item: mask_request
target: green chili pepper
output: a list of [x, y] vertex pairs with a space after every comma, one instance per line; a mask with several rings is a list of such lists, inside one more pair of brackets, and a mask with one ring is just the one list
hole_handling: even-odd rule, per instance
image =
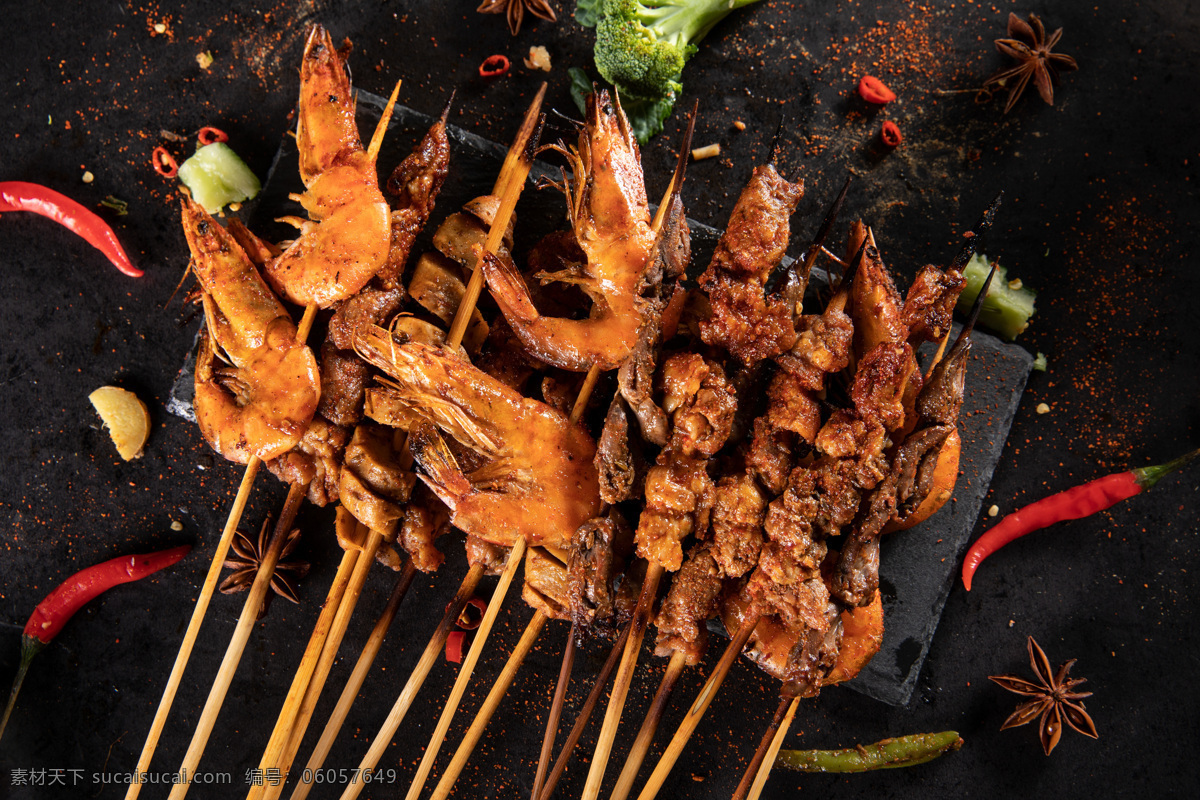
[[777, 766], [793, 770], [807, 772], [848, 773], [913, 766], [930, 761], [949, 751], [958, 750], [964, 742], [954, 730], [939, 733], [919, 734], [885, 739], [873, 744], [840, 750], [787, 750], [779, 752], [776, 761]]

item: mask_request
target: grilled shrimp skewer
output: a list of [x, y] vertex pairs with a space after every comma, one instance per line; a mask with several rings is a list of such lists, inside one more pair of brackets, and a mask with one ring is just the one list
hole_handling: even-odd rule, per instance
[[[482, 560], [471, 557], [472, 566], [416, 666], [363, 759], [360, 767], [343, 793], [343, 800], [357, 797], [365, 783], [358, 778], [363, 772], [374, 769], [411, 705], [446, 641], [450, 628], [473, 593], [487, 566]], [[517, 201], [532, 164], [532, 154], [537, 145], [542, 123], [537, 113], [546, 88], [543, 83], [506, 159], [496, 186], [502, 195], [482, 250], [483, 258], [498, 251], [503, 241]], [[472, 648], [456, 682], [439, 727], [442, 735], [457, 704], [478, 654], [478, 649], [490, 630], [499, 609], [499, 602], [489, 605]], [[469, 324], [483, 284], [482, 270], [476, 269], [461, 301], [446, 340], [446, 347], [451, 350], [460, 344]], [[496, 592], [502, 596], [520, 559], [511, 559], [501, 576]], [[441, 458], [436, 431], [426, 428], [424, 436], [431, 458]], [[463, 488], [447, 462], [445, 475], [458, 489]], [[399, 403], [395, 408], [403, 408], [404, 389], [400, 386]], [[389, 356], [393, 345], [389, 337], [387, 341]], [[523, 549], [523, 538], [513, 550]], [[468, 554], [471, 555], [471, 537], [468, 537]], [[427, 427], [432, 421], [427, 419], [423, 422]], [[441, 741], [436, 731], [434, 741]]]
[[329, 32], [318, 24], [309, 33], [301, 68], [301, 91], [298, 109], [297, 136], [301, 177], [307, 191], [295, 197], [309, 214], [310, 220], [288, 219], [299, 227], [300, 234], [278, 258], [266, 264], [266, 278], [279, 293], [296, 304], [327, 307], [358, 292], [386, 264], [391, 236], [391, 212], [378, 184], [376, 165], [378, 142], [387, 127], [389, 114], [382, 118], [370, 147], [364, 151], [355, 122], [355, 103], [344, 55], [335, 48]]
[[653, 265], [656, 237], [652, 228], [637, 144], [622, 109], [603, 89], [588, 96], [586, 122], [575, 149], [559, 148], [574, 166], [574, 182], [564, 179], [569, 214], [575, 236], [588, 261], [575, 272], [543, 275], [544, 280], [562, 280], [577, 285], [594, 302], [589, 318], [581, 321], [540, 315], [532, 300], [527, 286], [511, 261], [500, 257], [484, 259], [484, 270], [490, 290], [509, 324], [528, 350], [546, 363], [573, 371], [586, 371], [596, 366], [603, 370], [619, 367], [633, 349], [647, 309], [641, 295], [645, 273]]
[[[277, 769], [282, 779], [276, 783], [252, 785], [248, 800], [273, 800], [282, 794], [288, 775], [371, 568], [382, 545], [392, 539], [401, 516], [389, 500], [378, 496], [369, 476], [397, 472], [375, 457], [388, 448], [375, 448], [356, 430], [338, 477], [338, 494], [344, 503], [338, 514], [339, 544], [353, 539], [357, 546], [346, 546], [341, 562], [259, 765], [262, 770]], [[396, 309], [404, 295], [397, 282], [413, 240], [426, 221], [448, 170], [449, 152], [444, 113], [414, 150], [394, 171], [387, 188], [399, 197], [398, 208], [392, 215], [392, 240], [386, 265], [359, 293], [339, 303], [322, 350], [322, 402], [319, 410], [328, 418], [343, 425], [354, 424], [361, 413], [365, 368], [359, 370], [337, 346], [358, 326], [381, 320]], [[415, 557], [403, 567], [388, 607], [393, 615], [419, 568]], [[402, 468], [389, 487], [407, 486]], [[363, 460], [371, 461], [369, 469], [360, 469]]]

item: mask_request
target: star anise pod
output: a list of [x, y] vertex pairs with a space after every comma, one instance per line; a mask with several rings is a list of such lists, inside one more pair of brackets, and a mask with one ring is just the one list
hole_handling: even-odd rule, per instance
[[1087, 679], [1068, 679], [1068, 674], [1076, 659], [1072, 659], [1061, 665], [1057, 673], [1052, 672], [1047, 656], [1031, 635], [1027, 641], [1031, 664], [1038, 682], [1034, 683], [1015, 676], [988, 676], [991, 680], [1010, 692], [1033, 698], [1019, 705], [1001, 726], [1001, 730], [1024, 725], [1038, 718], [1039, 735], [1045, 754], [1049, 755], [1058, 743], [1062, 733], [1064, 720], [1074, 730], [1092, 738], [1098, 738], [1095, 726], [1080, 700], [1091, 696], [1092, 692], [1074, 692], [1074, 688]]
[[[224, 579], [219, 587], [221, 593], [230, 594], [248, 591], [253, 583], [267, 546], [270, 518], [265, 519], [256, 542], [239, 529], [231, 545], [238, 558], [226, 558], [223, 566], [234, 571]], [[298, 605], [299, 600], [291, 581], [306, 576], [311, 566], [308, 562], [286, 562], [299, 543], [299, 529], [293, 529], [288, 535], [271, 579], [270, 587], [273, 592]], [[266, 613], [273, 594], [267, 594], [256, 615], [260, 620]]]
[[483, 0], [477, 9], [478, 13], [493, 14], [505, 13], [511, 34], [515, 36], [519, 31], [526, 11], [535, 16], [551, 22], [556, 21], [556, 15], [548, 0]]
[[986, 80], [984, 87], [1008, 87], [1009, 93], [1004, 112], [1009, 112], [1032, 79], [1042, 99], [1048, 104], [1053, 105], [1053, 80], [1057, 78], [1058, 70], [1071, 71], [1078, 68], [1074, 57], [1063, 54], [1051, 52], [1062, 36], [1063, 28], [1058, 28], [1047, 40], [1044, 26], [1038, 17], [1031, 13], [1027, 22], [1022, 20], [1014, 13], [1010, 12], [1007, 29], [1009, 38], [995, 40], [996, 47], [999, 52], [1017, 60], [1017, 65], [997, 73]]

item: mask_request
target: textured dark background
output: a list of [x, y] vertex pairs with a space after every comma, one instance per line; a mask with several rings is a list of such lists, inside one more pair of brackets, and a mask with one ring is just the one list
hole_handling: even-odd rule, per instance
[[[399, 76], [406, 105], [434, 114], [457, 89], [453, 123], [504, 142], [542, 77], [551, 81], [549, 104], [573, 115], [564, 69], [590, 65], [591, 34], [575, 26], [563, 2], [558, 25], [528, 19], [519, 37], [466, 2], [187, 3], [7, 4], [0, 36], [0, 179], [40, 181], [93, 206], [110, 194], [129, 203], [128, 216], [107, 215], [146, 276], [138, 281], [117, 274], [88, 246], [42, 219], [16, 214], [0, 218], [0, 449], [5, 463], [0, 478], [0, 681], [15, 670], [20, 628], [37, 601], [72, 571], [120, 554], [193, 541], [198, 550], [177, 568], [91, 603], [38, 659], [0, 749], [0, 797], [121, 797], [121, 789], [91, 784], [91, 774], [131, 770], [241, 472], [210, 453], [193, 427], [165, 413], [168, 389], [196, 326], [173, 292], [187, 260], [170, 184], [149, 169], [149, 155], [164, 129], [189, 136], [205, 124], [224, 128], [253, 170], [264, 176], [289, 121], [304, 30], [313, 20], [354, 41], [353, 74], [359, 86], [384, 95]], [[722, 157], [692, 166], [685, 196], [691, 217], [719, 225], [784, 119], [783, 169], [809, 185], [794, 227], [800, 243], [849, 168], [859, 176], [847, 209], [869, 221], [903, 282], [925, 261], [943, 259], [998, 187], [1010, 194], [987, 248], [1039, 292], [1039, 312], [1021, 345], [1048, 354], [1050, 369], [1031, 378], [986, 501], [1003, 511], [1118, 468], [1160, 462], [1199, 444], [1195, 328], [1197, 209], [1192, 89], [1200, 37], [1193, 3], [1040, 4], [790, 3], [766, 0], [719, 25], [685, 73], [685, 94], [702, 98], [697, 143], [721, 142]], [[922, 768], [844, 777], [774, 774], [764, 796], [789, 798], [801, 789], [831, 796], [1181, 794], [1195, 788], [1196, 534], [1196, 470], [1103, 514], [1026, 539], [988, 561], [970, 594], [955, 586], [912, 702], [898, 709], [841, 689], [802, 706], [787, 746], [836, 747], [917, 731], [957, 729], [967, 741], [961, 751]], [[251, 641], [202, 767], [231, 773], [236, 791], [258, 758], [332, 572], [326, 514], [305, 510], [305, 555], [316, 563], [299, 608], [277, 601]], [[664, 796], [728, 797], [776, 702], [776, 684], [739, 664], [664, 790]], [[525, 795], [563, 633], [552, 624], [461, 781], [458, 796]], [[1096, 694], [1086, 702], [1102, 737], [1094, 742], [1068, 731], [1052, 757], [1043, 757], [1031, 729], [997, 732], [1016, 700], [985, 680], [988, 673], [1027, 672], [1023, 641], [1032, 633], [1056, 665], [1071, 657]], [[1010, 10], [1039, 13], [1082, 67], [1062, 80], [1052, 108], [1030, 93], [1006, 116], [1000, 98], [981, 105], [972, 90], [1005, 62], [992, 48]], [[329, 765], [355, 766], [432, 629], [432, 615], [402, 614]], [[153, 769], [176, 767], [241, 604], [216, 597]], [[124, 385], [148, 400], [155, 425], [144, 459], [120, 463], [85, 397], [105, 382]], [[403, 792], [444, 696], [450, 671], [442, 667], [419, 700], [382, 766], [397, 768], [401, 785], [370, 791], [379, 798]], [[417, 581], [404, 608], [438, 609], [463, 568], [451, 557], [443, 574]], [[643, 151], [651, 194], [660, 193], [673, 160], [679, 120]], [[480, 664], [478, 687], [493, 678], [528, 614], [516, 604], [498, 622], [496, 655]], [[83, 770], [88, 777], [74, 788], [10, 788], [13, 769]], [[879, 113], [865, 108], [851, 92], [863, 72], [882, 77], [901, 97]], [[346, 642], [362, 642], [392, 581], [374, 574]], [[885, 117], [904, 129], [905, 147], [880, 159], [872, 140]], [[250, 527], [279, 502], [281, 486], [263, 478], [246, 518]], [[518, 65], [508, 77], [488, 84], [477, 78], [478, 62], [499, 51]], [[533, 43], [549, 47], [555, 69], [533, 75], [519, 63]], [[643, 708], [662, 667], [657, 663], [636, 680], [631, 708]], [[577, 665], [573, 699], [601, 657], [591, 650]], [[693, 696], [716, 656], [681, 682], [680, 697]], [[561, 795], [578, 794], [583, 769], [574, 769]], [[237, 792], [196, 787], [193, 797], [226, 797]], [[194, 59], [202, 50], [215, 57], [207, 72]]]

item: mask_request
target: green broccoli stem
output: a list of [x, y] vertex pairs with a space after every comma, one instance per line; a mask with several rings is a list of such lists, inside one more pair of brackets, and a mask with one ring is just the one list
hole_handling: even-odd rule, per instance
[[873, 744], [840, 750], [791, 750], [780, 751], [775, 762], [779, 767], [806, 772], [847, 773], [906, 767], [928, 762], [947, 752], [959, 749], [964, 742], [954, 730], [938, 733], [918, 734], [886, 739]]
[[637, 16], [643, 24], [654, 29], [660, 39], [669, 41], [676, 46], [682, 48], [689, 44], [695, 44], [705, 37], [713, 27], [732, 11], [760, 0], [643, 0], [637, 3]]

